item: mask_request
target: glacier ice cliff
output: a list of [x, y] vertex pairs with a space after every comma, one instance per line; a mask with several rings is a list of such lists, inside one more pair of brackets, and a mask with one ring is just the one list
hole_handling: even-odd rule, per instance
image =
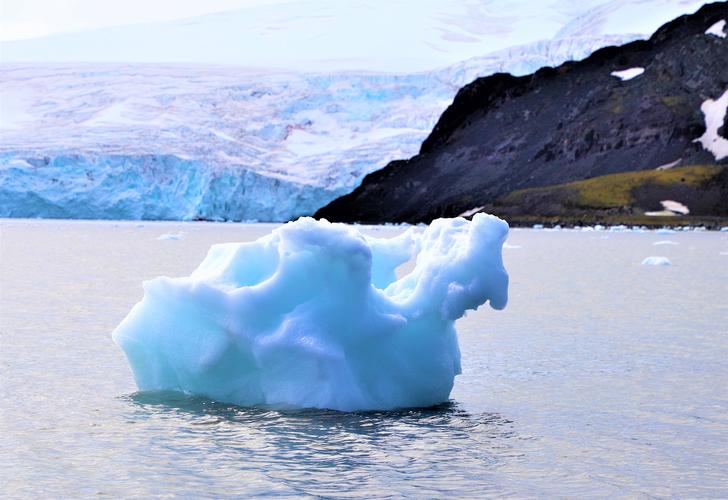
[[339, 191], [313, 185], [302, 188], [302, 183], [242, 168], [222, 167], [212, 168], [200, 160], [184, 159], [174, 155], [126, 154], [95, 155], [63, 154], [41, 158], [31, 157], [21, 160], [11, 154], [0, 154], [0, 216], [29, 217], [103, 219], [200, 220], [287, 220], [292, 217], [309, 214], [317, 208], [320, 200], [336, 195]]
[[[477, 213], [470, 222], [462, 218], [436, 220], [420, 234], [412, 229], [393, 239], [378, 239], [361, 235], [355, 227], [303, 218], [275, 229], [271, 234], [251, 243], [215, 244], [199, 267], [188, 277], [174, 279], [162, 277], [144, 283], [144, 296], [112, 334], [125, 353], [140, 390], [177, 390], [239, 405], [326, 408], [347, 411], [429, 406], [448, 400], [455, 376], [460, 373], [460, 355], [454, 321], [488, 301], [494, 309], [502, 309], [507, 303], [508, 279], [500, 253], [509, 228], [502, 219]], [[416, 252], [414, 270], [397, 280], [394, 270], [409, 259]]]

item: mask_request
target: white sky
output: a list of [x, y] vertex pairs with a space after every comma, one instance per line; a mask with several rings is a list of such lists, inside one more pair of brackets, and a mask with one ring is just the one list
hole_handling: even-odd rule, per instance
[[280, 0], [87, 0], [0, 0], [0, 41], [25, 39], [58, 33], [71, 32], [100, 27], [180, 19], [210, 13], [241, 8], [239, 7], [280, 3]]
[[[508, 47], [549, 39], [573, 21], [576, 35], [597, 36], [608, 34], [650, 34], [663, 23], [683, 13], [695, 10], [704, 0], [0, 0], [0, 45], [3, 63], [57, 62], [217, 64], [261, 68], [301, 69], [322, 71], [339, 70], [420, 71], [441, 67]], [[574, 21], [583, 13], [592, 13], [580, 21]], [[230, 10], [224, 15], [207, 15]]]

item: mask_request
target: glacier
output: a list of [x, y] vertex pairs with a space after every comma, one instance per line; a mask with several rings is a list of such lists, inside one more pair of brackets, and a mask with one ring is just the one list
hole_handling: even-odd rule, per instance
[[[431, 406], [448, 400], [455, 378], [460, 372], [460, 355], [454, 321], [488, 301], [493, 309], [505, 308], [508, 295], [508, 275], [502, 264], [502, 247], [508, 232], [508, 224], [495, 217], [478, 212], [470, 222], [464, 218], [438, 219], [420, 233], [411, 228], [396, 238], [380, 239], [362, 235], [355, 227], [304, 218], [286, 224], [254, 242], [214, 244], [201, 264], [188, 278], [161, 277], [144, 283], [144, 297], [111, 334], [125, 353], [140, 391], [174, 390], [240, 405], [285, 408], [322, 408], [347, 411]], [[397, 280], [396, 269], [411, 258], [416, 253], [414, 269]]]
[[523, 75], [543, 66], [586, 56], [598, 47], [626, 40], [624, 36], [552, 41], [512, 48], [435, 71], [405, 75], [378, 73], [308, 74], [246, 71], [229, 67], [189, 67], [169, 65], [67, 64], [0, 65], [2, 119], [0, 123], [0, 216], [111, 219], [228, 220], [288, 221], [312, 213], [332, 200], [355, 189], [365, 175], [396, 159], [414, 155], [460, 86], [483, 74], [507, 71]]
[[[281, 222], [309, 214], [358, 186], [364, 176], [393, 160], [413, 156], [459, 88], [477, 77], [504, 71], [519, 75], [587, 56], [598, 48], [646, 37], [662, 22], [703, 2], [652, 0], [636, 5], [620, 0], [584, 2], [580, 8], [564, 2], [527, 9], [519, 1], [499, 2], [504, 11], [475, 2], [467, 8], [456, 2], [449, 15], [438, 2], [424, 2], [418, 15], [432, 30], [419, 31], [404, 23], [404, 31], [383, 27], [382, 38], [394, 44], [372, 43], [367, 57], [342, 59], [325, 47], [307, 46], [311, 27], [303, 22], [322, 8], [333, 19], [362, 24], [358, 5], [308, 0], [300, 5], [318, 5], [310, 12], [297, 6], [286, 17], [276, 8], [211, 15], [189, 22], [146, 25], [142, 33], [166, 41], [142, 43], [132, 36], [142, 28], [124, 27], [1, 43], [0, 90], [0, 217], [49, 217], [105, 219], [246, 220]], [[284, 52], [264, 52], [272, 69], [255, 69], [262, 61], [235, 59], [256, 51], [242, 51], [234, 36], [254, 36], [239, 28], [254, 19], [262, 26], [290, 28]], [[208, 36], [222, 55], [218, 61], [210, 53], [182, 49]], [[284, 58], [295, 37], [301, 38], [304, 70]], [[478, 52], [482, 55], [432, 69], [422, 64], [409, 66], [402, 61], [446, 62], [461, 59]], [[409, 35], [419, 37], [402, 60], [394, 42], [405, 43]], [[346, 48], [346, 34], [329, 30], [321, 33], [343, 40], [336, 50]], [[114, 46], [102, 59], [82, 51]], [[474, 26], [471, 17], [477, 13], [489, 28]], [[156, 59], [137, 58], [138, 49]], [[523, 13], [503, 19], [508, 9]], [[187, 54], [198, 59], [180, 59], [174, 54]], [[137, 45], [120, 43], [131, 36]], [[404, 9], [407, 5], [394, 2], [392, 8]], [[392, 73], [392, 68], [404, 68], [409, 72]], [[272, 29], [263, 36], [278, 39]]]

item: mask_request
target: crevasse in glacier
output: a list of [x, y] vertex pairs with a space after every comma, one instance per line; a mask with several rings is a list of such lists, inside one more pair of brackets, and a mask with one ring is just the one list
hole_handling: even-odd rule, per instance
[[[460, 355], [454, 321], [488, 301], [495, 310], [507, 305], [508, 276], [502, 264], [501, 248], [509, 230], [505, 222], [493, 216], [477, 213], [471, 221], [461, 218], [436, 220], [420, 234], [412, 229], [393, 239], [378, 239], [362, 235], [355, 227], [303, 218], [283, 226], [255, 242], [214, 245], [200, 266], [188, 277], [174, 279], [162, 277], [144, 283], [145, 296], [113, 332], [113, 338], [124, 350], [140, 390], [176, 390], [242, 405], [327, 408], [347, 411], [429, 406], [448, 400], [455, 376], [460, 373]], [[397, 280], [394, 269], [410, 259], [416, 253], [413, 271]]]

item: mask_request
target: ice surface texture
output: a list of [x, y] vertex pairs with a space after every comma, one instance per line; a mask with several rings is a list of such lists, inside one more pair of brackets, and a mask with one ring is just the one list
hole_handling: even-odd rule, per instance
[[[493, 216], [477, 213], [470, 222], [462, 218], [436, 220], [420, 235], [412, 229], [393, 239], [378, 239], [361, 235], [355, 227], [303, 218], [280, 227], [256, 242], [215, 244], [199, 267], [188, 278], [161, 277], [144, 283], [145, 295], [112, 334], [125, 352], [140, 390], [179, 390], [241, 405], [327, 408], [347, 411], [429, 406], [448, 400], [455, 376], [460, 373], [460, 355], [454, 321], [488, 301], [494, 309], [502, 309], [507, 303], [508, 276], [502, 264], [501, 248], [508, 232], [507, 223]], [[397, 281], [394, 270], [410, 258], [416, 252], [415, 269]]]

